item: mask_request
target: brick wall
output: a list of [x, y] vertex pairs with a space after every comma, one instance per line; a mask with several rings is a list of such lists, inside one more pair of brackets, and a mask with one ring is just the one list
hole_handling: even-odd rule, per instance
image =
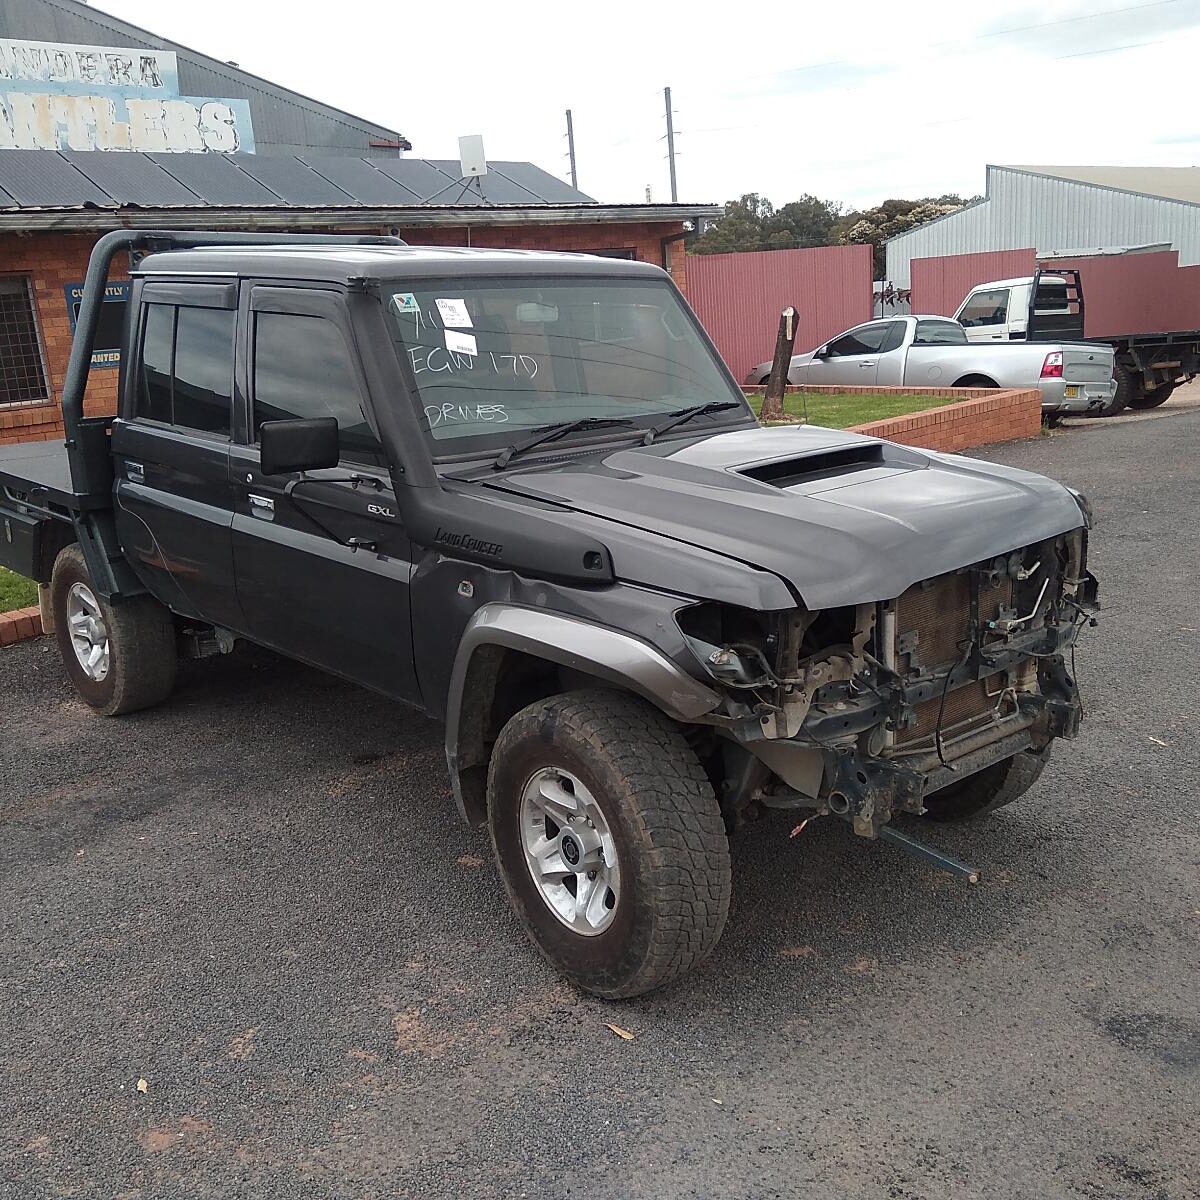
[[[851, 427], [853, 431], [911, 446], [946, 452], [955, 452], [977, 446], [1037, 436], [1041, 429], [1041, 393], [1036, 389], [1021, 390], [966, 388], [843, 387], [827, 385], [785, 388], [788, 393], [878, 395], [883, 394], [910, 395], [916, 397], [944, 397], [957, 402], [935, 408]], [[745, 389], [751, 392], [763, 392], [765, 388]]]
[[[35, 234], [31, 235], [1, 234], [0, 239], [0, 274], [22, 274], [32, 279], [35, 309], [51, 393], [46, 405], [0, 407], [0, 442], [47, 440], [62, 437], [59, 403], [72, 338], [64, 290], [67, 285], [82, 282], [95, 236], [86, 235]], [[103, 414], [115, 410], [118, 373], [114, 368], [91, 371], [84, 407], [89, 414]], [[128, 277], [114, 264], [113, 280]]]
[[[27, 234], [0, 234], [0, 274], [25, 274], [32, 279], [35, 305], [51, 395], [46, 405], [0, 406], [0, 443], [59, 439], [63, 432], [59, 405], [71, 341], [71, 333], [64, 288], [83, 280], [95, 235]], [[683, 231], [681, 222], [663, 223], [523, 226], [471, 229], [460, 228], [401, 230], [403, 236], [414, 245], [442, 245], [571, 251], [629, 248], [639, 260], [662, 266], [662, 238]], [[110, 367], [91, 370], [85, 400], [87, 415], [104, 415], [116, 411], [118, 371]], [[685, 256], [682, 241], [668, 245], [668, 268], [679, 286], [684, 288]], [[128, 278], [118, 259], [111, 276], [113, 280]]]
[[[477, 248], [577, 251], [631, 249], [638, 260], [663, 266], [661, 238], [683, 232], [682, 223], [668, 223], [560, 225], [496, 227], [469, 230], [462, 228], [400, 230], [400, 236], [415, 245], [471, 246]], [[668, 260], [666, 266], [677, 284], [686, 294], [685, 279], [686, 256], [681, 240], [667, 246]]]

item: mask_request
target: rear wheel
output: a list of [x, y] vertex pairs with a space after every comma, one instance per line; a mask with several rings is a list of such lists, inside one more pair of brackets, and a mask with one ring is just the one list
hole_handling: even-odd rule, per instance
[[1128, 402], [1129, 407], [1138, 410], [1147, 410], [1161, 405], [1167, 401], [1173, 393], [1177, 385], [1174, 381], [1161, 384], [1152, 391], [1142, 391], [1140, 395]]
[[1117, 382], [1117, 388], [1112, 398], [1104, 405], [1098, 408], [1089, 409], [1084, 415], [1095, 418], [1111, 417], [1118, 414], [1128, 405], [1135, 403], [1144, 393], [1140, 374], [1119, 363], [1114, 368], [1114, 377]]
[[495, 745], [489, 770], [489, 825], [496, 858], [513, 908], [535, 946], [562, 974], [581, 988], [606, 998], [630, 998], [665, 984], [699, 963], [716, 945], [726, 920], [731, 886], [728, 846], [722, 815], [710, 781], [680, 729], [649, 704], [617, 692], [600, 690], [569, 693], [531, 704], [507, 722]]
[[61, 552], [55, 563], [51, 585], [51, 601], [59, 649], [70, 680], [82, 699], [103, 716], [117, 715], [156, 705], [169, 695], [175, 682], [177, 663], [174, 626], [170, 612], [148, 596], [133, 597], [113, 606], [99, 596], [92, 583], [81, 550], [74, 544]]
[[953, 386], [957, 388], [975, 388], [994, 389], [998, 388], [998, 384], [990, 378], [982, 375], [970, 375], [955, 382]]
[[924, 797], [926, 819], [940, 822], [953, 822], [973, 819], [987, 815], [1019, 798], [1037, 782], [1049, 758], [1050, 744], [1039, 751], [1027, 750]]

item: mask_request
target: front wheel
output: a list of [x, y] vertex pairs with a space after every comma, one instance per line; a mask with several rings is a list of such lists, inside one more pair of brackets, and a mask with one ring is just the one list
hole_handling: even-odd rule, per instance
[[704, 959], [719, 941], [730, 901], [731, 875], [726, 831], [712, 784], [680, 729], [648, 703], [611, 690], [573, 692], [536, 702], [515, 715], [503, 729], [492, 752], [488, 785], [489, 825], [496, 859], [512, 906], [531, 940], [559, 972], [585, 991], [610, 999], [638, 996], [677, 978]]
[[1019, 798], [1037, 782], [1049, 758], [1051, 743], [1040, 750], [1026, 750], [926, 796], [924, 800], [926, 818], [938, 822], [954, 822], [975, 819], [989, 814]]
[[148, 596], [135, 596], [111, 605], [96, 592], [78, 544], [63, 549], [55, 563], [50, 587], [57, 642], [68, 676], [82, 700], [103, 716], [119, 715], [156, 705], [167, 697], [175, 684], [177, 662], [174, 627], [170, 612]]

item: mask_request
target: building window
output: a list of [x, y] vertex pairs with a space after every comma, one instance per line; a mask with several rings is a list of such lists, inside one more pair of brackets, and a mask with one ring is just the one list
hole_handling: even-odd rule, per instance
[[27, 277], [0, 277], [0, 405], [40, 403], [49, 399], [46, 371], [37, 329], [30, 283]]

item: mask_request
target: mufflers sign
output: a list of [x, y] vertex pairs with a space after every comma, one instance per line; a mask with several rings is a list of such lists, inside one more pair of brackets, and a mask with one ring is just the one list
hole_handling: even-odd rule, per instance
[[168, 51], [0, 39], [0, 148], [28, 149], [230, 153], [255, 151], [249, 108], [247, 100], [185, 97], [179, 94], [177, 55]]

